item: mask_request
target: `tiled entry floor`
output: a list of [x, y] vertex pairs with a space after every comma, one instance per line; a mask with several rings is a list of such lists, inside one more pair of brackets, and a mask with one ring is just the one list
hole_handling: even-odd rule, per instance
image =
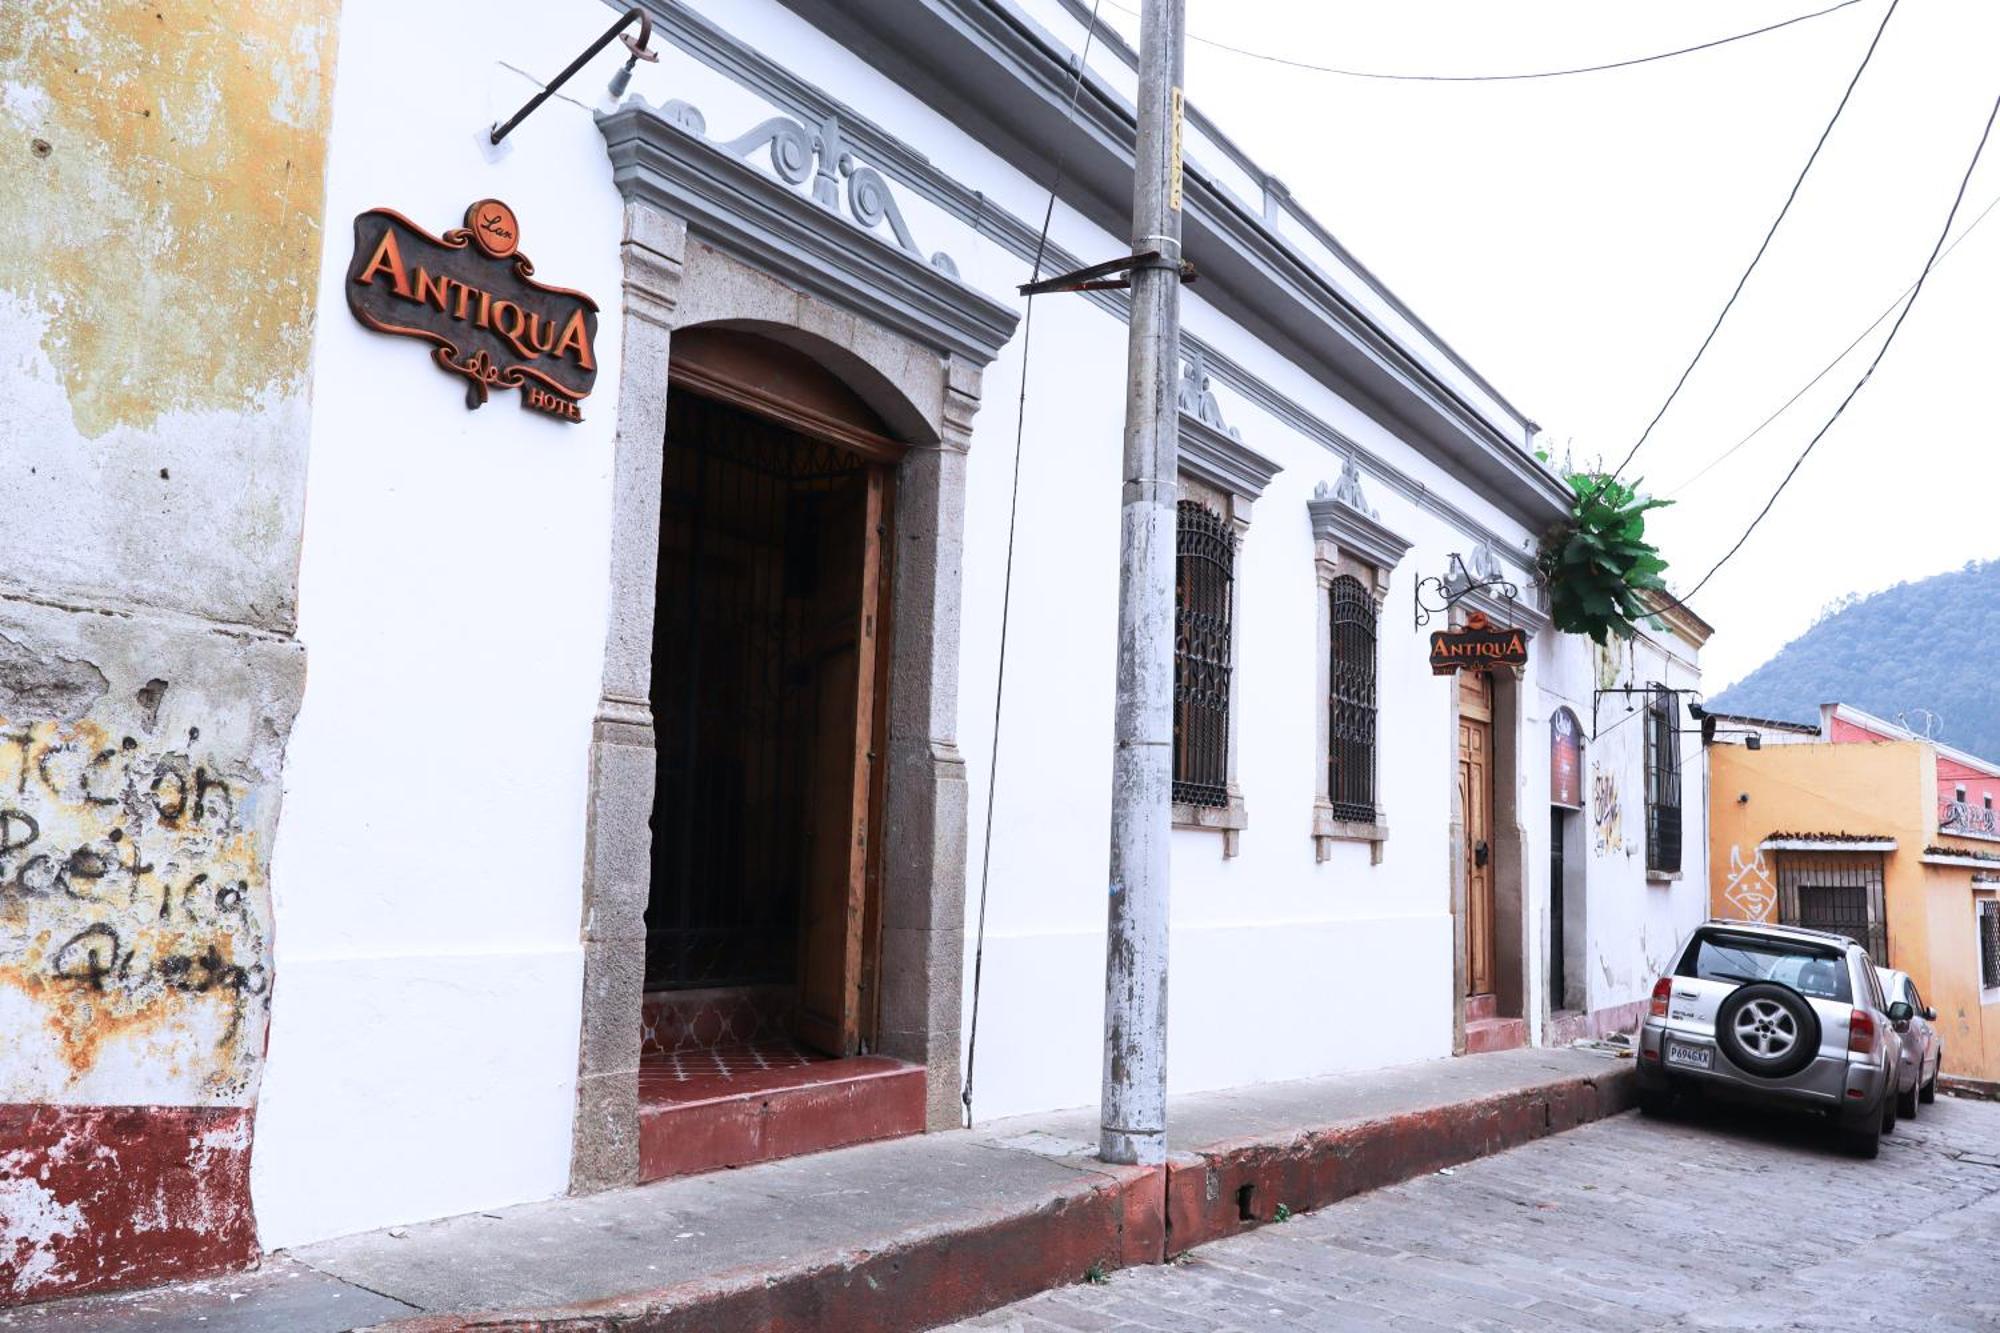
[[830, 1057], [806, 1050], [784, 1039], [726, 1045], [697, 1047], [641, 1055], [641, 1098], [653, 1089], [672, 1100], [692, 1099], [678, 1091], [683, 1085], [696, 1084], [695, 1096], [711, 1096], [717, 1084], [778, 1070], [792, 1070], [829, 1061]]
[[925, 1070], [919, 1066], [880, 1056], [828, 1058], [780, 1039], [643, 1054], [639, 1076], [641, 1180], [652, 1180], [744, 1165], [923, 1131], [925, 1110]]

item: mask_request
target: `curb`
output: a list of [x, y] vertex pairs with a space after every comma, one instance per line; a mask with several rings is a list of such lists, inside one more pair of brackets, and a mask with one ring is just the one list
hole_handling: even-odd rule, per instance
[[1955, 1097], [1991, 1101], [2000, 1101], [2000, 1081], [1985, 1080], [1963, 1076], [1945, 1075], [1939, 1074], [1937, 1078], [1938, 1090]]
[[1634, 1104], [1636, 1083], [1630, 1064], [1468, 1101], [1277, 1136], [1234, 1140], [1174, 1156], [1162, 1167], [1093, 1166], [1036, 1207], [911, 1230], [879, 1250], [839, 1252], [803, 1260], [781, 1270], [746, 1269], [650, 1291], [546, 1310], [420, 1316], [376, 1326], [383, 1333], [706, 1333], [721, 1328], [797, 1333], [828, 1328], [864, 1328], [884, 1333], [934, 1328], [1112, 1268], [1162, 1263], [1197, 1246], [1273, 1222], [1280, 1204], [1296, 1213], [1501, 1151], [1617, 1113]]
[[1172, 1258], [1192, 1248], [1273, 1222], [1280, 1205], [1294, 1213], [1317, 1208], [1358, 1194], [1501, 1151], [1617, 1113], [1636, 1103], [1636, 1085], [1629, 1065], [1599, 1075], [1576, 1078], [1459, 1103], [1298, 1133], [1288, 1137], [1235, 1140], [1177, 1157], [1168, 1164], [1166, 1257]]
[[376, 1326], [397, 1333], [464, 1333], [509, 1329], [515, 1333], [707, 1333], [726, 1328], [791, 1333], [830, 1329], [918, 1330], [961, 1319], [1082, 1278], [1090, 1271], [1159, 1262], [1164, 1233], [1162, 1168], [1098, 1166], [1032, 1209], [910, 1231], [880, 1250], [843, 1252], [812, 1258], [781, 1270], [747, 1269], [647, 1292], [548, 1310], [417, 1317]]

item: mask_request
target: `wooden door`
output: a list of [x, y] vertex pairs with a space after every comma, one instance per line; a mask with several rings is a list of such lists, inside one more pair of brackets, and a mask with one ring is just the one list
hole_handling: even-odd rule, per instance
[[1466, 887], [1467, 995], [1491, 994], [1494, 988], [1494, 905], [1492, 851], [1491, 682], [1487, 672], [1461, 672], [1459, 676], [1459, 793], [1465, 828], [1464, 869]]
[[823, 587], [807, 630], [813, 699], [802, 890], [797, 1030], [801, 1041], [834, 1055], [851, 1055], [859, 1048], [859, 997], [871, 846], [885, 482], [886, 468], [873, 465], [825, 497], [817, 517], [813, 555]]

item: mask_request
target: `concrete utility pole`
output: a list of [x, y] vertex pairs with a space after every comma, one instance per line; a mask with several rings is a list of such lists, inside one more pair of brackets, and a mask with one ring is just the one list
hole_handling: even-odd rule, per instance
[[1170, 868], [1174, 611], [1176, 556], [1181, 200], [1181, 125], [1184, 22], [1183, 0], [1143, 0], [1141, 21], [1132, 253], [1158, 252], [1158, 259], [1132, 270], [1121, 531], [1121, 567], [1100, 1158], [1116, 1164], [1155, 1164], [1164, 1161]]

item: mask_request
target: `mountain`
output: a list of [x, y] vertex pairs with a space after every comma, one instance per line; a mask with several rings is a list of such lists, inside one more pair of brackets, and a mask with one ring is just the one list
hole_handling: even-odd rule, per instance
[[1811, 628], [1746, 677], [1709, 701], [1711, 709], [1774, 719], [1814, 722], [1822, 702], [1844, 702], [1889, 720], [1906, 711], [1919, 732], [1917, 708], [1929, 709], [1943, 719], [1934, 739], [1984, 757], [2000, 760], [2000, 670], [1994, 656], [2000, 643], [2000, 561], [1971, 562], [1958, 571], [1895, 586], [1865, 598], [1851, 596], [1833, 604]]

